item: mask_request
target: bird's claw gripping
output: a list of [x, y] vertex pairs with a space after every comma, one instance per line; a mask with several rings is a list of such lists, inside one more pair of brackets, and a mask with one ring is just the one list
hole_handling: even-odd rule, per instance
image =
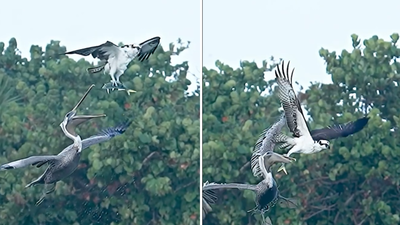
[[111, 90], [109, 89], [114, 90], [115, 88], [115, 87], [113, 83], [111, 82], [109, 83], [107, 83], [103, 84], [102, 89]]
[[126, 90], [126, 91], [129, 96], [131, 92], [133, 93], [137, 91], [130, 89], [117, 89], [120, 90]]
[[110, 91], [118, 90], [119, 91], [124, 91], [124, 90], [126, 91], [129, 96], [131, 92], [132, 93], [136, 92], [136, 91], [131, 89], [127, 89], [122, 83], [118, 84], [116, 85], [118, 86], [113, 86], [115, 85], [111, 82], [109, 83], [107, 83], [102, 86], [102, 89], [106, 89], [106, 90], [109, 95]]

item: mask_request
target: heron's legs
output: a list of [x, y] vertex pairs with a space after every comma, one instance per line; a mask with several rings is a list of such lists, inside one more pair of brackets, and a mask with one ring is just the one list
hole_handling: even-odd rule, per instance
[[44, 189], [43, 193], [41, 197], [36, 203], [36, 205], [37, 205], [41, 204], [44, 200], [46, 196], [46, 195], [51, 193], [55, 190], [56, 184], [56, 183], [47, 183], [43, 186], [45, 186]]
[[43, 173], [40, 177], [30, 183], [25, 186], [25, 188], [28, 188], [39, 183], [44, 183], [44, 182], [43, 178], [45, 173]]

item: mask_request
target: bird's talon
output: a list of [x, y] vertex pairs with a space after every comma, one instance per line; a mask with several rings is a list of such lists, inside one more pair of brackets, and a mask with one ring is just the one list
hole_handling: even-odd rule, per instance
[[282, 165], [278, 170], [277, 172], [283, 171], [286, 175], [288, 174], [284, 165]]

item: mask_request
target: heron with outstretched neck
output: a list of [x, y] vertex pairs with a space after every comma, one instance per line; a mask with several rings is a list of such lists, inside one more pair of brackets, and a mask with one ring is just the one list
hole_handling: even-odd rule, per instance
[[45, 184], [45, 189], [41, 198], [37, 201], [36, 205], [40, 204], [46, 196], [55, 190], [56, 183], [72, 174], [78, 166], [82, 150], [92, 145], [106, 141], [117, 135], [124, 133], [124, 132], [130, 123], [127, 123], [121, 126], [107, 129], [97, 135], [87, 138], [82, 141], [80, 136], [75, 133], [75, 128], [82, 123], [94, 118], [104, 117], [104, 114], [96, 115], [76, 115], [77, 108], [79, 107], [94, 85], [91, 85], [84, 95], [71, 111], [66, 114], [63, 121], [61, 122], [60, 126], [65, 135], [69, 138], [73, 140], [73, 144], [67, 147], [57, 155], [33, 156], [8, 163], [0, 166], [0, 170], [6, 170], [26, 167], [30, 165], [40, 167], [47, 163], [48, 166], [43, 174], [37, 179], [25, 186], [30, 187], [37, 184]]

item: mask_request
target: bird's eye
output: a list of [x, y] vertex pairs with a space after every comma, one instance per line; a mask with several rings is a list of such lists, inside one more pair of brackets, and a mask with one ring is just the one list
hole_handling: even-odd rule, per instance
[[70, 118], [73, 114], [73, 112], [68, 112], [65, 117], [66, 117]]

